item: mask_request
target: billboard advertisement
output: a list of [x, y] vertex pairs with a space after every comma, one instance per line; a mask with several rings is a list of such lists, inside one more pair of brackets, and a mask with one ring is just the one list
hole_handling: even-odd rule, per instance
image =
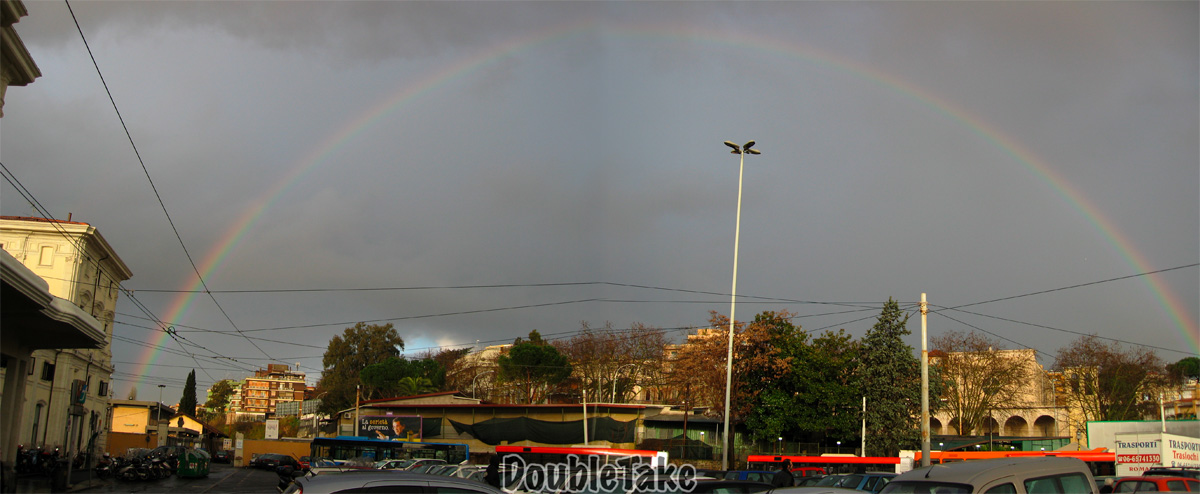
[[361, 416], [359, 419], [357, 435], [375, 439], [417, 442], [421, 441], [421, 416]]

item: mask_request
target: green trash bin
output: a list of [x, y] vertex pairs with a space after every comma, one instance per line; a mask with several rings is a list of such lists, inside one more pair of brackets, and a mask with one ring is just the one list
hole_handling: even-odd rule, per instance
[[206, 477], [209, 473], [209, 466], [211, 458], [207, 452], [201, 449], [192, 449], [181, 455], [178, 459], [179, 463], [176, 475], [181, 478], [193, 478]]

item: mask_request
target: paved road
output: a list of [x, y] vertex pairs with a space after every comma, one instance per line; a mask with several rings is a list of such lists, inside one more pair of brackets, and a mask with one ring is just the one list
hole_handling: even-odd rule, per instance
[[235, 467], [225, 464], [212, 464], [208, 478], [184, 478], [172, 477], [160, 480], [134, 481], [113, 480], [104, 485], [89, 488], [82, 492], [153, 493], [190, 494], [252, 493], [279, 494], [277, 489], [278, 477], [273, 471]]

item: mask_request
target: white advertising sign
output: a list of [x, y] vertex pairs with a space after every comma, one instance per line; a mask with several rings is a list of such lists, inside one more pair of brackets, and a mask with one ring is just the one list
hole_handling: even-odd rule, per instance
[[1200, 467], [1200, 438], [1195, 438], [1166, 434], [1162, 434], [1163, 441], [1162, 460], [1164, 466], [1173, 467]]
[[224, 438], [223, 441], [223, 448], [224, 450], [228, 450], [233, 449], [233, 439], [231, 438]]
[[270, 440], [278, 439], [279, 435], [279, 421], [276, 419], [270, 419], [266, 420], [265, 427], [265, 433], [264, 435], [265, 439]]
[[1140, 475], [1151, 467], [1162, 465], [1162, 433], [1131, 433], [1131, 434], [1116, 434], [1116, 476], [1135, 476]]

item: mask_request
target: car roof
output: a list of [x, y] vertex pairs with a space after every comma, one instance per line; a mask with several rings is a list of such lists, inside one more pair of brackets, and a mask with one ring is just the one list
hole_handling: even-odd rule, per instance
[[990, 479], [1018, 473], [1034, 476], [1041, 472], [1060, 472], [1064, 470], [1079, 469], [1087, 472], [1087, 465], [1077, 458], [1059, 457], [1014, 457], [986, 460], [979, 460], [936, 465], [915, 469], [892, 478], [892, 482], [913, 481], [930, 481], [954, 483], [973, 484]]
[[[492, 492], [498, 494], [503, 494], [503, 492], [489, 485], [472, 480], [460, 478], [400, 471], [378, 470], [360, 470], [356, 475], [336, 474], [319, 475], [303, 478], [302, 485], [306, 492], [313, 490], [326, 490], [335, 491], [362, 485], [367, 482], [377, 482], [389, 480], [399, 480], [413, 482], [427, 483], [431, 485], [471, 487], [476, 490]], [[370, 471], [371, 475], [363, 475]]]

